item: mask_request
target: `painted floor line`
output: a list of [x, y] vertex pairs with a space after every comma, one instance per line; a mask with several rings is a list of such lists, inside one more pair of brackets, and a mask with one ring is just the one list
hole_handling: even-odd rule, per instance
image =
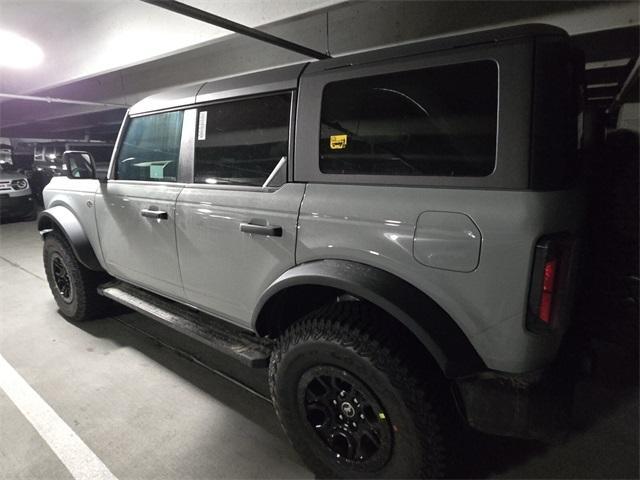
[[1, 354], [0, 357], [0, 387], [22, 413], [69, 471], [76, 480], [118, 480], [95, 454], [19, 374], [6, 360]]
[[26, 273], [39, 279], [39, 280], [46, 281], [46, 279], [30, 271], [23, 267], [19, 264], [2, 256], [0, 256], [0, 260], [4, 261], [10, 265], [23, 271]]

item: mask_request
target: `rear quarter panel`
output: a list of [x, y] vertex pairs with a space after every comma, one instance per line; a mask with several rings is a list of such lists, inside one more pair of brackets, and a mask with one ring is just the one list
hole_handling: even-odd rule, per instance
[[[537, 336], [526, 331], [524, 326], [533, 252], [536, 242], [542, 235], [558, 232], [576, 232], [581, 222], [581, 198], [576, 192], [499, 191], [464, 189], [361, 185], [308, 184], [300, 214], [296, 263], [330, 258], [356, 261], [386, 270], [409, 282], [430, 296], [453, 318], [467, 336], [489, 368], [516, 373], [542, 367], [554, 358], [561, 339], [562, 328], [550, 336]], [[465, 215], [473, 221], [481, 235], [480, 252], [477, 267], [468, 273], [427, 266], [416, 260], [413, 251], [417, 220], [423, 212], [451, 212]], [[434, 235], [434, 245], [442, 244], [441, 239]]]

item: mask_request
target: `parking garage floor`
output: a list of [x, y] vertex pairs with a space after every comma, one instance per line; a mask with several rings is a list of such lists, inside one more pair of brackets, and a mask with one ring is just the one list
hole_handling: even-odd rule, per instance
[[[0, 387], [0, 479], [74, 478], [61, 459], [60, 444], [54, 449], [48, 441], [53, 430], [65, 424], [113, 477], [121, 479], [287, 478], [312, 478], [289, 444], [266, 397], [266, 372], [252, 371], [194, 345], [135, 313], [113, 311], [109, 317], [78, 325], [68, 323], [58, 313], [47, 285], [41, 261], [41, 243], [34, 221], [0, 224], [0, 358], [23, 379], [51, 409], [57, 421], [47, 426], [50, 435], [42, 435], [34, 426], [33, 415], [22, 405], [16, 405]], [[473, 435], [467, 439], [469, 458], [464, 470], [472, 477], [523, 478], [638, 478], [638, 386], [606, 381], [603, 375], [578, 383], [573, 430], [568, 437], [551, 445]], [[200, 362], [184, 356], [178, 350], [194, 351]], [[80, 461], [72, 455], [64, 456], [66, 464]]]

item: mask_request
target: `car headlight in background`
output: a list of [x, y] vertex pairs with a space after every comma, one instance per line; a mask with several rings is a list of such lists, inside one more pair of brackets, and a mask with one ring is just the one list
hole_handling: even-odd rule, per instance
[[22, 190], [27, 188], [29, 184], [27, 180], [25, 179], [16, 179], [18, 180], [13, 180], [11, 183], [13, 189], [16, 190]]

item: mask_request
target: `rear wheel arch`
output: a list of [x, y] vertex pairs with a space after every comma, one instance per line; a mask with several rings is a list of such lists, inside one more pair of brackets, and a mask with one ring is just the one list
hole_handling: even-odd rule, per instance
[[412, 285], [389, 272], [364, 264], [342, 260], [320, 260], [299, 265], [282, 274], [264, 293], [254, 311], [253, 326], [259, 335], [277, 336], [298, 319], [310, 312], [338, 299], [366, 301], [387, 314], [391, 322], [396, 322], [398, 335], [404, 334], [407, 340], [418, 345], [435, 361], [446, 376], [451, 378], [460, 377], [487, 368], [463, 332], [451, 317], [429, 296]]
[[59, 205], [50, 208], [41, 212], [38, 218], [38, 229], [43, 237], [47, 235], [50, 231], [58, 231], [66, 240], [71, 247], [76, 257], [81, 264], [90, 270], [95, 271], [104, 271], [79, 220], [68, 208]]

